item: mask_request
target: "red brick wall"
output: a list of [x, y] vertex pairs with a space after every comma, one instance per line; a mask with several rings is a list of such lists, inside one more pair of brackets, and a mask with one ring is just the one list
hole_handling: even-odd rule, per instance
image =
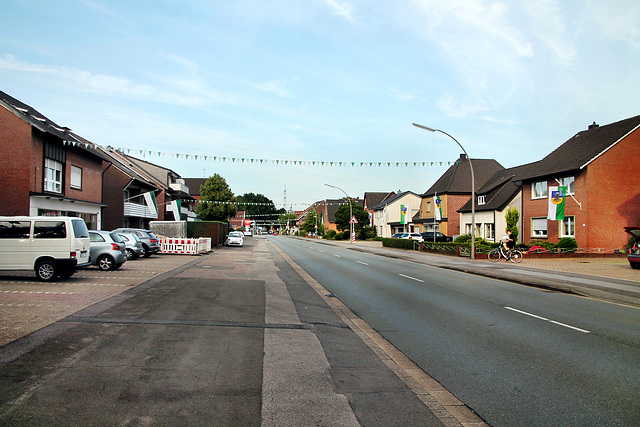
[[33, 165], [31, 161], [32, 157], [31, 126], [3, 107], [0, 107], [0, 194], [2, 201], [0, 205], [0, 215], [29, 215], [29, 190], [36, 190], [33, 187], [36, 182], [33, 175], [37, 172], [41, 172], [41, 163]]
[[[561, 221], [556, 221], [548, 220], [547, 223], [548, 234], [546, 238], [536, 236], [532, 236], [532, 218], [547, 218], [548, 212], [548, 198], [538, 199], [532, 200], [532, 186], [530, 181], [523, 184], [523, 211], [521, 215], [523, 219], [522, 224], [522, 241], [527, 244], [531, 239], [542, 240], [546, 240], [553, 243], [557, 243], [560, 237], [561, 229]], [[567, 196], [565, 203], [565, 216], [574, 216], [575, 220], [575, 238], [578, 243], [579, 247], [584, 248], [588, 247], [587, 226], [587, 209], [588, 205], [587, 198], [587, 172], [574, 175], [575, 199], [582, 204], [582, 210], [573, 198]], [[555, 179], [551, 179], [547, 181], [548, 187], [555, 186], [559, 186]], [[566, 175], [556, 177], [559, 179], [565, 177]]]
[[104, 173], [103, 188], [104, 188], [102, 201], [107, 205], [102, 210], [102, 230], [112, 230], [124, 226], [124, 198], [123, 194], [125, 186], [132, 179], [114, 166], [109, 166]]
[[[90, 157], [83, 153], [67, 148], [67, 154], [65, 167], [64, 190], [65, 197], [98, 203], [102, 202], [102, 160], [94, 157]], [[82, 168], [82, 189], [77, 189], [71, 188], [70, 184], [71, 180], [71, 165]]]
[[461, 228], [460, 219], [460, 215], [457, 211], [470, 200], [470, 195], [448, 195], [441, 197], [443, 200], [443, 217], [446, 217], [447, 221], [440, 224], [440, 231], [447, 236], [451, 236], [463, 234], [465, 230]]
[[593, 162], [588, 166], [589, 188], [589, 200], [593, 203], [589, 205], [588, 217], [589, 222], [588, 233], [590, 247], [615, 248], [621, 248], [626, 245], [629, 235], [623, 231], [623, 226], [640, 226], [640, 129], [618, 143]]

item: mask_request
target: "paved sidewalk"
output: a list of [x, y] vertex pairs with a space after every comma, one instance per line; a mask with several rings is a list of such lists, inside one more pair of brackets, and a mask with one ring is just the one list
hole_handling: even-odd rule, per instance
[[485, 255], [480, 255], [473, 261], [467, 258], [423, 252], [383, 247], [379, 241], [357, 241], [353, 244], [347, 241], [315, 240], [319, 243], [349, 247], [354, 250], [385, 256], [404, 259], [408, 261], [480, 275], [561, 292], [564, 292], [640, 307], [640, 271], [632, 269], [625, 257], [595, 257], [591, 256], [563, 258], [524, 257], [521, 264], [513, 264], [502, 260], [497, 263], [490, 263]]

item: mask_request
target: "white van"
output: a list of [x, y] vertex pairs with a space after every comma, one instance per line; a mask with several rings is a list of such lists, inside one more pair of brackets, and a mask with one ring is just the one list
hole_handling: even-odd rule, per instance
[[83, 219], [74, 217], [59, 217], [39, 216], [35, 217], [21, 216], [0, 216], [0, 270], [34, 270], [37, 277], [43, 281], [52, 281], [59, 277], [67, 278], [73, 275], [77, 268], [90, 265], [89, 261], [90, 251], [90, 240], [88, 230]]

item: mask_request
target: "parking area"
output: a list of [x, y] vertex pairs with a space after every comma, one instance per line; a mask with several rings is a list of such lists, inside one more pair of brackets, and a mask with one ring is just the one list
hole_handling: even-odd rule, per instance
[[96, 267], [80, 270], [70, 278], [51, 282], [39, 282], [33, 272], [0, 272], [0, 346], [4, 345], [76, 312], [94, 303], [113, 296], [162, 274], [193, 261], [196, 255], [174, 255], [160, 254], [146, 258], [125, 262], [120, 269], [112, 271], [101, 271]]

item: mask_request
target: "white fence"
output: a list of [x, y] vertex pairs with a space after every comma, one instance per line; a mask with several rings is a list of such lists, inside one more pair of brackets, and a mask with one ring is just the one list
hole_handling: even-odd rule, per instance
[[169, 254], [201, 254], [211, 252], [211, 238], [165, 238], [161, 240], [161, 252]]

